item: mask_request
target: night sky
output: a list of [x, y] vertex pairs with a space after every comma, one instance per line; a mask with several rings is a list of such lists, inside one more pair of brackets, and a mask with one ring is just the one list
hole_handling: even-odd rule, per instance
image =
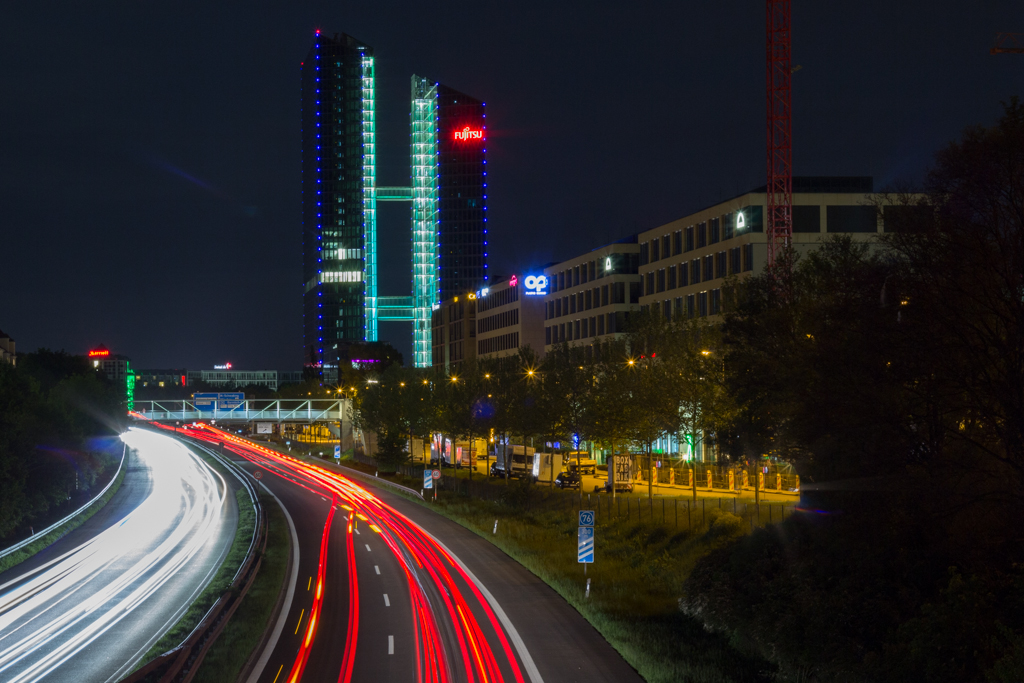
[[[45, 347], [81, 353], [99, 342], [130, 357], [134, 368], [206, 368], [229, 360], [238, 369], [300, 369], [302, 360], [299, 102], [299, 67], [316, 30], [348, 33], [374, 47], [378, 74], [378, 184], [408, 185], [408, 77], [417, 72], [487, 101], [491, 274], [525, 271], [657, 225], [765, 183], [765, 11], [764, 2], [664, 3], [550, 2], [134, 2], [9, 4], [0, 27], [0, 327], [17, 340], [19, 352]], [[897, 180], [919, 181], [936, 151], [969, 124], [994, 122], [1008, 97], [1024, 93], [1024, 55], [988, 55], [996, 31], [1024, 31], [1021, 2], [871, 2], [793, 2], [793, 61], [794, 165], [797, 175], [874, 175], [876, 189]], [[408, 206], [385, 203], [380, 214], [381, 295], [406, 295], [410, 289]], [[382, 324], [382, 336], [410, 357], [409, 325]]]

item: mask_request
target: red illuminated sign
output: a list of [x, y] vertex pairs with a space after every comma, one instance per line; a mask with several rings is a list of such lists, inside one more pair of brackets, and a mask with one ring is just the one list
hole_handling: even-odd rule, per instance
[[455, 131], [453, 139], [466, 141], [470, 140], [483, 139], [483, 130], [472, 130], [468, 125], [460, 131]]
[[97, 349], [89, 351], [89, 357], [106, 357], [110, 355], [110, 351], [106, 349]]
[[510, 278], [509, 285], [512, 287], [516, 287], [518, 283], [518, 279], [516, 275], [512, 275], [511, 280]]

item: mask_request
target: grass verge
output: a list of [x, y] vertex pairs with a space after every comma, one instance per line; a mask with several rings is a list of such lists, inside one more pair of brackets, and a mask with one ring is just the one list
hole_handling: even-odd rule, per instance
[[[647, 681], [757, 682], [774, 680], [774, 666], [764, 660], [739, 652], [725, 637], [705, 631], [701, 623], [678, 610], [684, 582], [700, 558], [747, 533], [749, 525], [737, 515], [716, 509], [709, 510], [706, 523], [689, 530], [678, 530], [673, 526], [606, 516], [596, 522], [596, 562], [586, 572], [591, 581], [590, 598], [585, 597], [586, 580], [576, 557], [576, 511], [557, 510], [517, 511], [503, 504], [449, 495], [428, 506], [489, 540], [548, 584], [584, 616]], [[497, 519], [498, 534], [491, 533]]]
[[273, 615], [273, 611], [286, 577], [289, 552], [289, 540], [286, 520], [279, 506], [270, 497], [260, 496], [268, 521], [268, 533], [266, 550], [256, 578], [240, 605], [206, 655], [194, 680], [198, 683], [219, 683], [236, 680], [253, 651], [259, 645]]
[[82, 513], [38, 540], [7, 556], [0, 559], [0, 573], [5, 571], [17, 565], [41, 551], [81, 526], [104, 507], [119, 489], [124, 479], [127, 468], [127, 456], [124, 464], [120, 469], [113, 484], [102, 497]]

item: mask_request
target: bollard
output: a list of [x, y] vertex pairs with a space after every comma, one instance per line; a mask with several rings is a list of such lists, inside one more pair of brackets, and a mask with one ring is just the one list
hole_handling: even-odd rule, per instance
[[494, 523], [494, 527], [493, 530], [492, 535], [495, 535], [496, 533], [498, 522], [497, 518]]
[[585, 598], [589, 598], [590, 589], [591, 579], [588, 578], [586, 584], [586, 589]]

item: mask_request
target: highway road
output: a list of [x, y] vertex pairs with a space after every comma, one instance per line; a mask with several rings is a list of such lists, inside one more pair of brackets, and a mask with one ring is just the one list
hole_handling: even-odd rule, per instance
[[293, 683], [300, 681], [461, 681], [486, 682], [637, 681], [641, 680], [600, 635], [556, 593], [485, 540], [417, 504], [373, 488], [364, 488], [338, 473], [288, 457], [209, 426], [188, 430], [197, 437], [218, 444], [254, 475], [258, 473], [265, 487], [281, 502], [295, 530], [297, 566], [275, 633], [248, 682]]
[[134, 428], [122, 437], [132, 450], [121, 488], [104, 507], [85, 524], [36, 556], [0, 575], [0, 679], [8, 683], [31, 681], [115, 681], [130, 671], [137, 662], [180, 617], [214, 575], [230, 547], [237, 524], [237, 507], [228, 482], [173, 438]]

